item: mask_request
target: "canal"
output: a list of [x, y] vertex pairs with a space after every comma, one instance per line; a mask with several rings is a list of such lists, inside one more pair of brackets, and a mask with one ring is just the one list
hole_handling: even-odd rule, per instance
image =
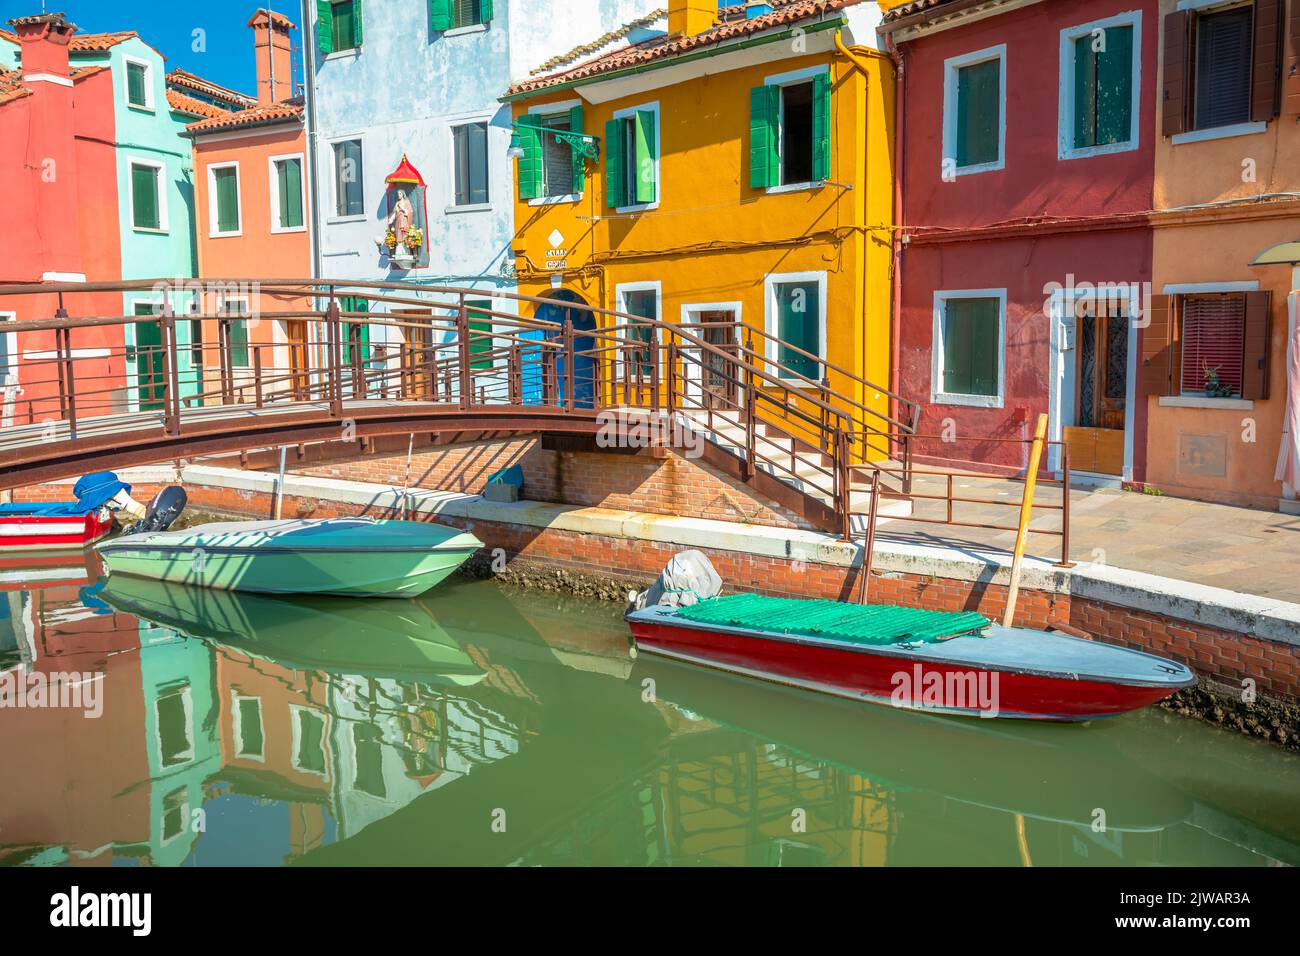
[[1300, 863], [1300, 757], [1156, 708], [1092, 726], [1051, 726], [918, 715], [843, 702], [648, 659], [630, 660], [618, 606], [455, 579], [418, 601], [290, 600], [97, 579], [97, 568], [52, 565], [0, 569], [0, 760], [0, 862], [11, 865], [152, 866], [425, 864], [606, 865], [1271, 865]]

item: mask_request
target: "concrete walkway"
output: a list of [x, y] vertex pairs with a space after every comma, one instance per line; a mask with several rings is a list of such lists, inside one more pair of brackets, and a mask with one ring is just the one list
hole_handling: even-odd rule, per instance
[[[1300, 516], [1103, 488], [1072, 491], [1070, 558], [1076, 562], [1091, 562], [1300, 604]], [[1015, 532], [973, 529], [890, 518], [881, 520], [878, 535], [885, 540], [937, 544], [984, 553], [1009, 551], [1014, 548]], [[1022, 486], [1017, 482], [961, 477], [954, 480], [953, 495], [1019, 504]], [[954, 520], [1014, 526], [1019, 517], [1016, 507], [957, 503]], [[1028, 553], [1054, 561], [1060, 558], [1061, 538], [1047, 535], [1030, 535]], [[1060, 512], [1035, 509], [1033, 528], [1060, 530]], [[919, 501], [914, 516], [943, 518], [947, 505], [936, 501]], [[943, 479], [919, 478], [914, 489], [923, 494], [945, 494]], [[1036, 503], [1060, 506], [1061, 495], [1059, 486], [1041, 486]]]

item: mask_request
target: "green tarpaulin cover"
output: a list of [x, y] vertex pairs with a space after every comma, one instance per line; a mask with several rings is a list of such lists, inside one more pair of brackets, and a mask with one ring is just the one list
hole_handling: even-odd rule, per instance
[[828, 600], [789, 599], [749, 594], [742, 594], [710, 599], [678, 611], [676, 618], [696, 623], [770, 631], [778, 633], [826, 638], [862, 645], [882, 645], [905, 642], [931, 642], [950, 637], [978, 633], [991, 624], [990, 620], [976, 612], [949, 612], [906, 608], [889, 605], [860, 605]]

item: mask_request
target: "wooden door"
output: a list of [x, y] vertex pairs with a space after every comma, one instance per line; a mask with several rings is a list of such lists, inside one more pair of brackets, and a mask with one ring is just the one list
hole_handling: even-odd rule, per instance
[[1071, 469], [1109, 475], [1122, 475], [1124, 460], [1124, 434], [1127, 410], [1129, 320], [1126, 309], [1104, 302], [1082, 306], [1076, 314], [1076, 402], [1075, 425], [1064, 430], [1064, 438], [1070, 445]]
[[295, 400], [305, 400], [309, 398], [308, 351], [308, 327], [306, 319], [284, 319], [288, 355], [291, 392]]
[[432, 309], [393, 309], [395, 315], [417, 318], [404, 318], [399, 321], [412, 323], [403, 327], [406, 344], [402, 354], [401, 399], [430, 400], [435, 397], [435, 374], [436, 352], [433, 348], [433, 338], [431, 322], [422, 320], [417, 317], [432, 318]]
[[699, 312], [699, 322], [704, 325], [701, 337], [709, 344], [725, 352], [726, 356], [706, 351], [702, 357], [702, 401], [705, 407], [721, 410], [738, 408], [738, 389], [739, 372], [735, 360], [737, 345], [734, 316], [731, 311], [720, 310]]
[[[135, 360], [139, 406], [141, 410], [154, 410], [163, 408], [165, 385], [162, 327], [160, 322], [140, 322], [135, 324]], [[138, 303], [133, 307], [136, 316], [156, 314], [156, 308], [151, 304]]]

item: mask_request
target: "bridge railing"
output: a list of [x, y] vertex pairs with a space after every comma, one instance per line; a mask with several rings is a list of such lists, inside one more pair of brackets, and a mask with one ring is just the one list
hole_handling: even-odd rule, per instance
[[[726, 434], [748, 477], [764, 470], [828, 499], [840, 526], [848, 528], [853, 463], [895, 455], [910, 474], [907, 450], [912, 405], [841, 367], [742, 323], [670, 323], [579, 303], [482, 289], [320, 279], [235, 279], [151, 280], [0, 286], [0, 298], [26, 296], [23, 321], [7, 323], [21, 343], [0, 374], [8, 382], [0, 463], [33, 462], [53, 452], [36, 447], [72, 443], [92, 429], [102, 443], [120, 431], [124, 443], [167, 438], [170, 457], [185, 456], [188, 440], [265, 409], [303, 414], [307, 406], [335, 421], [360, 404], [419, 404], [476, 413], [537, 408], [579, 417], [628, 408], [703, 421], [711, 433]], [[94, 313], [117, 300], [123, 314], [75, 314], [90, 295]], [[563, 322], [532, 315], [546, 305], [565, 309]], [[883, 406], [890, 403], [910, 410], [900, 420]]]

